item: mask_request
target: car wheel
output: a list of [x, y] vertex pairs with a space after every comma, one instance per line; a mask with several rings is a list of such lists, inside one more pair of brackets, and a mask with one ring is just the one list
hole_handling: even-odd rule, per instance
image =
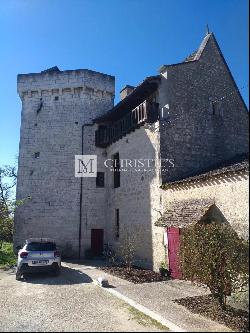
[[19, 281], [22, 279], [22, 274], [19, 272], [17, 272], [16, 275], [16, 280]]

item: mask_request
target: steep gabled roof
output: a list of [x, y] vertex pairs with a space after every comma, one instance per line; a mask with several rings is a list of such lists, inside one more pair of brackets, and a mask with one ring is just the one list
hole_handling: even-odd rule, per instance
[[[157, 75], [148, 77], [140, 84], [134, 89], [134, 91], [116, 105], [104, 115], [93, 120], [98, 123], [109, 121], [113, 121], [118, 119], [127, 112], [130, 111], [141, 103], [157, 89], [161, 79], [161, 75]], [[237, 91], [246, 111], [248, 111], [246, 104], [241, 95], [233, 77], [213, 33], [207, 33], [207, 34], [202, 41], [197, 51], [196, 51], [186, 58], [183, 62], [161, 66], [159, 70], [160, 73], [163, 73], [167, 68], [177, 66], [184, 66], [189, 64], [198, 62], [200, 59], [209, 41], [212, 40], [215, 44], [220, 54], [221, 58], [225, 65], [231, 78], [236, 90]]]
[[[118, 119], [127, 112], [130, 111], [141, 103], [157, 89], [161, 78], [160, 74], [155, 76], [146, 77], [145, 80], [134, 89], [134, 91], [116, 105], [104, 115], [95, 119], [94, 122], [99, 123], [110, 121], [114, 121]], [[192, 55], [185, 59], [185, 61], [181, 63], [182, 65], [191, 62], [199, 60], [200, 57], [209, 39], [213, 35], [209, 32], [203, 40], [198, 50], [192, 54]], [[165, 67], [174, 66], [180, 64], [175, 64], [173, 65], [165, 65], [160, 68], [162, 69]]]
[[164, 73], [167, 69], [168, 68], [176, 66], [180, 66], [189, 65], [193, 63], [195, 63], [199, 61], [207, 45], [210, 40], [214, 42], [222, 60], [226, 68], [234, 86], [237, 93], [238, 93], [239, 97], [241, 100], [246, 112], [248, 112], [248, 109], [244, 100], [235, 81], [227, 63], [225, 59], [218, 43], [215, 37], [214, 33], [210, 32], [212, 33], [208, 33], [202, 41], [197, 51], [196, 51], [186, 58], [183, 62], [172, 64], [166, 65], [162, 65], [159, 70], [160, 73]]

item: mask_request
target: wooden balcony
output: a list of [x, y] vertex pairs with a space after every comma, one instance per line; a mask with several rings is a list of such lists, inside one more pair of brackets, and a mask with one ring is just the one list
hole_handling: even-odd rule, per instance
[[152, 123], [158, 120], [158, 103], [150, 102], [146, 100], [130, 112], [120, 119], [111, 124], [107, 125], [100, 125], [98, 130], [96, 131], [96, 135], [95, 139], [97, 147], [106, 147], [118, 140], [129, 133], [133, 131], [141, 126], [146, 123]]

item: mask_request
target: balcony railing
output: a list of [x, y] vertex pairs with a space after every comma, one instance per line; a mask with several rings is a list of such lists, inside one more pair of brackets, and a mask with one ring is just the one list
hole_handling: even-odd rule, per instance
[[131, 132], [143, 125], [145, 123], [152, 123], [158, 120], [158, 103], [145, 101], [130, 112], [120, 119], [114, 122], [113, 124], [105, 126], [99, 126], [99, 128], [96, 132], [96, 136], [95, 138], [97, 147], [106, 147]]

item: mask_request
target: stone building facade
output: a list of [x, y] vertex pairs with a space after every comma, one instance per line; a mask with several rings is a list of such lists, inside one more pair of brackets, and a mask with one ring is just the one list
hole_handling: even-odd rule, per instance
[[[17, 192], [17, 199], [30, 198], [16, 211], [14, 239], [16, 246], [30, 236], [43, 236], [55, 238], [65, 256], [82, 257], [90, 250], [96, 254], [101, 253], [104, 243], [110, 243], [118, 251], [129, 233], [135, 237], [137, 264], [156, 269], [166, 257], [166, 226], [159, 226], [158, 221], [169, 205], [185, 198], [213, 199], [225, 195], [232, 198], [232, 184], [223, 188], [196, 189], [177, 191], [161, 188], [167, 184], [180, 181], [213, 169], [218, 165], [248, 151], [248, 112], [225, 61], [213, 34], [208, 34], [197, 51], [180, 64], [162, 66], [159, 75], [148, 77], [137, 87], [126, 86], [121, 93], [122, 100], [114, 107], [114, 77], [86, 70], [60, 71], [56, 68], [37, 74], [18, 75], [18, 92], [23, 102]], [[76, 178], [74, 174], [74, 155], [97, 155], [98, 170], [97, 178]], [[245, 185], [241, 180], [237, 180], [233, 188], [238, 194]], [[244, 204], [239, 207], [234, 205], [232, 214], [241, 214]], [[246, 217], [243, 213], [239, 224], [244, 225]], [[113, 167], [107, 165], [107, 161], [111, 161]], [[231, 216], [227, 216], [228, 220], [233, 220]], [[246, 200], [247, 194], [241, 200]]]

